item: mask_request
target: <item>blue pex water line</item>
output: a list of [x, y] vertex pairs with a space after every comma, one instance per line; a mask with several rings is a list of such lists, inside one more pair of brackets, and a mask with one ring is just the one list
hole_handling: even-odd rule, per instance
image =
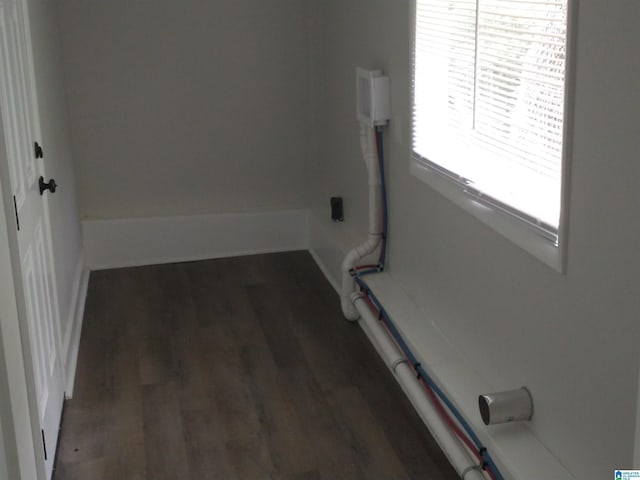
[[379, 260], [380, 270], [384, 269], [386, 258], [386, 247], [388, 232], [388, 212], [384, 161], [384, 151], [382, 127], [378, 127], [376, 130], [379, 164], [381, 183], [381, 190], [383, 214], [383, 242]]
[[497, 466], [484, 446], [471, 427], [455, 406], [423, 368], [405, 341], [381, 303], [365, 282], [359, 277], [374, 273], [378, 273], [378, 270], [372, 269], [361, 272], [357, 272], [353, 275], [355, 281], [371, 300], [378, 310], [381, 317], [385, 322], [388, 327], [390, 332], [405, 356], [409, 360], [419, 376], [425, 380], [430, 387], [453, 415], [473, 442], [482, 458], [497, 480], [505, 480]]

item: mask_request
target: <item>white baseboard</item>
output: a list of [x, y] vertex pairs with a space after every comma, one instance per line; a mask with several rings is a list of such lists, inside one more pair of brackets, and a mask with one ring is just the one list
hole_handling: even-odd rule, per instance
[[87, 293], [89, 275], [89, 271], [85, 266], [84, 253], [79, 259], [75, 270], [73, 290], [69, 318], [66, 324], [67, 328], [64, 335], [63, 342], [63, 351], [65, 382], [65, 395], [67, 399], [72, 397], [78, 353], [84, 313], [84, 309]]
[[263, 253], [308, 249], [308, 210], [295, 210], [230, 214], [103, 220], [87, 220], [82, 222], [84, 243], [87, 254], [87, 265], [92, 270], [188, 261]]

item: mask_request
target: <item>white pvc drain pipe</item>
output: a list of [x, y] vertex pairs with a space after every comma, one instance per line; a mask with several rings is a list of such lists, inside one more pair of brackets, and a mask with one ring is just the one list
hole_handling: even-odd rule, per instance
[[449, 427], [442, 419], [434, 407], [431, 400], [418, 380], [414, 371], [398, 347], [389, 335], [383, 328], [380, 321], [371, 309], [363, 294], [355, 291], [350, 297], [350, 302], [358, 312], [363, 329], [367, 332], [376, 345], [382, 357], [436, 441], [440, 446], [454, 468], [464, 480], [487, 480], [485, 476], [480, 470], [475, 458], [464, 446]]
[[341, 302], [342, 310], [346, 319], [353, 321], [358, 320], [358, 313], [349, 299], [349, 295], [355, 290], [355, 286], [351, 271], [361, 259], [374, 252], [381, 243], [383, 229], [381, 213], [381, 204], [382, 200], [380, 171], [378, 165], [378, 158], [375, 140], [375, 134], [373, 129], [361, 123], [360, 130], [360, 138], [363, 157], [368, 170], [369, 196], [369, 233], [367, 241], [349, 251], [342, 262], [342, 279]]

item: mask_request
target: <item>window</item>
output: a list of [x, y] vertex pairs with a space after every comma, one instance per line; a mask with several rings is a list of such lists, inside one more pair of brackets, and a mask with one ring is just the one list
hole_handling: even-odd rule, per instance
[[565, 154], [565, 108], [568, 0], [416, 0], [413, 82], [413, 171], [445, 179], [472, 202], [504, 217], [542, 238], [553, 247], [557, 247], [560, 225], [563, 161]]

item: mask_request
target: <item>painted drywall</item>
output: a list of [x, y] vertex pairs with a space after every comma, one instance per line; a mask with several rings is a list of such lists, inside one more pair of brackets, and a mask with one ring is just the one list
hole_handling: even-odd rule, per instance
[[633, 455], [633, 467], [640, 470], [640, 381], [639, 383], [639, 390], [637, 398], [636, 420], [635, 423], [635, 435]]
[[61, 328], [61, 334], [64, 339], [72, 327], [74, 308], [74, 287], [78, 282], [78, 267], [82, 254], [82, 242], [76, 195], [76, 182], [72, 158], [68, 116], [61, 57], [61, 47], [55, 3], [48, 0], [28, 0], [28, 6], [38, 105], [41, 135], [40, 142], [44, 151], [43, 168], [47, 178], [54, 178], [59, 186], [55, 194], [47, 196], [55, 270]]
[[295, 209], [308, 206], [309, 165], [311, 124], [310, 95], [312, 60], [309, 50], [313, 2], [309, 0], [217, 0], [107, 1], [61, 0], [59, 6], [72, 131], [82, 218], [94, 219], [142, 217]]
[[[15, 459], [10, 465], [7, 458], [15, 458], [15, 437], [10, 420], [11, 416], [10, 395], [8, 385], [6, 367], [6, 363], [4, 360], [0, 366], [0, 480], [8, 480], [13, 477], [17, 477]], [[4, 282], [10, 283], [10, 272], [6, 272], [0, 279]], [[3, 345], [2, 328], [0, 325], [0, 345]], [[0, 212], [0, 221], [4, 220], [4, 212]], [[0, 350], [0, 358], [4, 359], [4, 352]], [[11, 469], [12, 476], [8, 475]]]
[[498, 390], [528, 385], [534, 397], [535, 415], [530, 428], [575, 477], [592, 480], [610, 477], [613, 468], [632, 467], [637, 394], [640, 293], [636, 276], [640, 263], [637, 239], [640, 234], [638, 153], [640, 139], [635, 133], [640, 100], [637, 78], [640, 74], [640, 57], [633, 54], [640, 39], [636, 25], [640, 16], [640, 4], [629, 0], [614, 2], [580, 0], [577, 18], [577, 44], [573, 154], [571, 167], [568, 266], [566, 276], [556, 273], [442, 197], [409, 173], [410, 69], [410, 0], [328, 0], [326, 14], [326, 92], [322, 93], [326, 129], [325, 166], [316, 182], [314, 208], [317, 215], [327, 216], [327, 197], [340, 192], [345, 198], [345, 224], [336, 227], [365, 234], [367, 186], [354, 117], [354, 67], [383, 68], [391, 77], [393, 122], [385, 134], [388, 163], [391, 232], [388, 271], [420, 308], [429, 312], [447, 338], [466, 355], [466, 360]]
[[6, 457], [4, 451], [4, 444], [0, 444], [0, 478], [3, 479], [7, 479], [9, 478], [7, 469], [6, 464]]
[[9, 479], [9, 474], [8, 474], [6, 454], [5, 451], [4, 436], [3, 431], [4, 433], [2, 418], [0, 418], [0, 480]]

